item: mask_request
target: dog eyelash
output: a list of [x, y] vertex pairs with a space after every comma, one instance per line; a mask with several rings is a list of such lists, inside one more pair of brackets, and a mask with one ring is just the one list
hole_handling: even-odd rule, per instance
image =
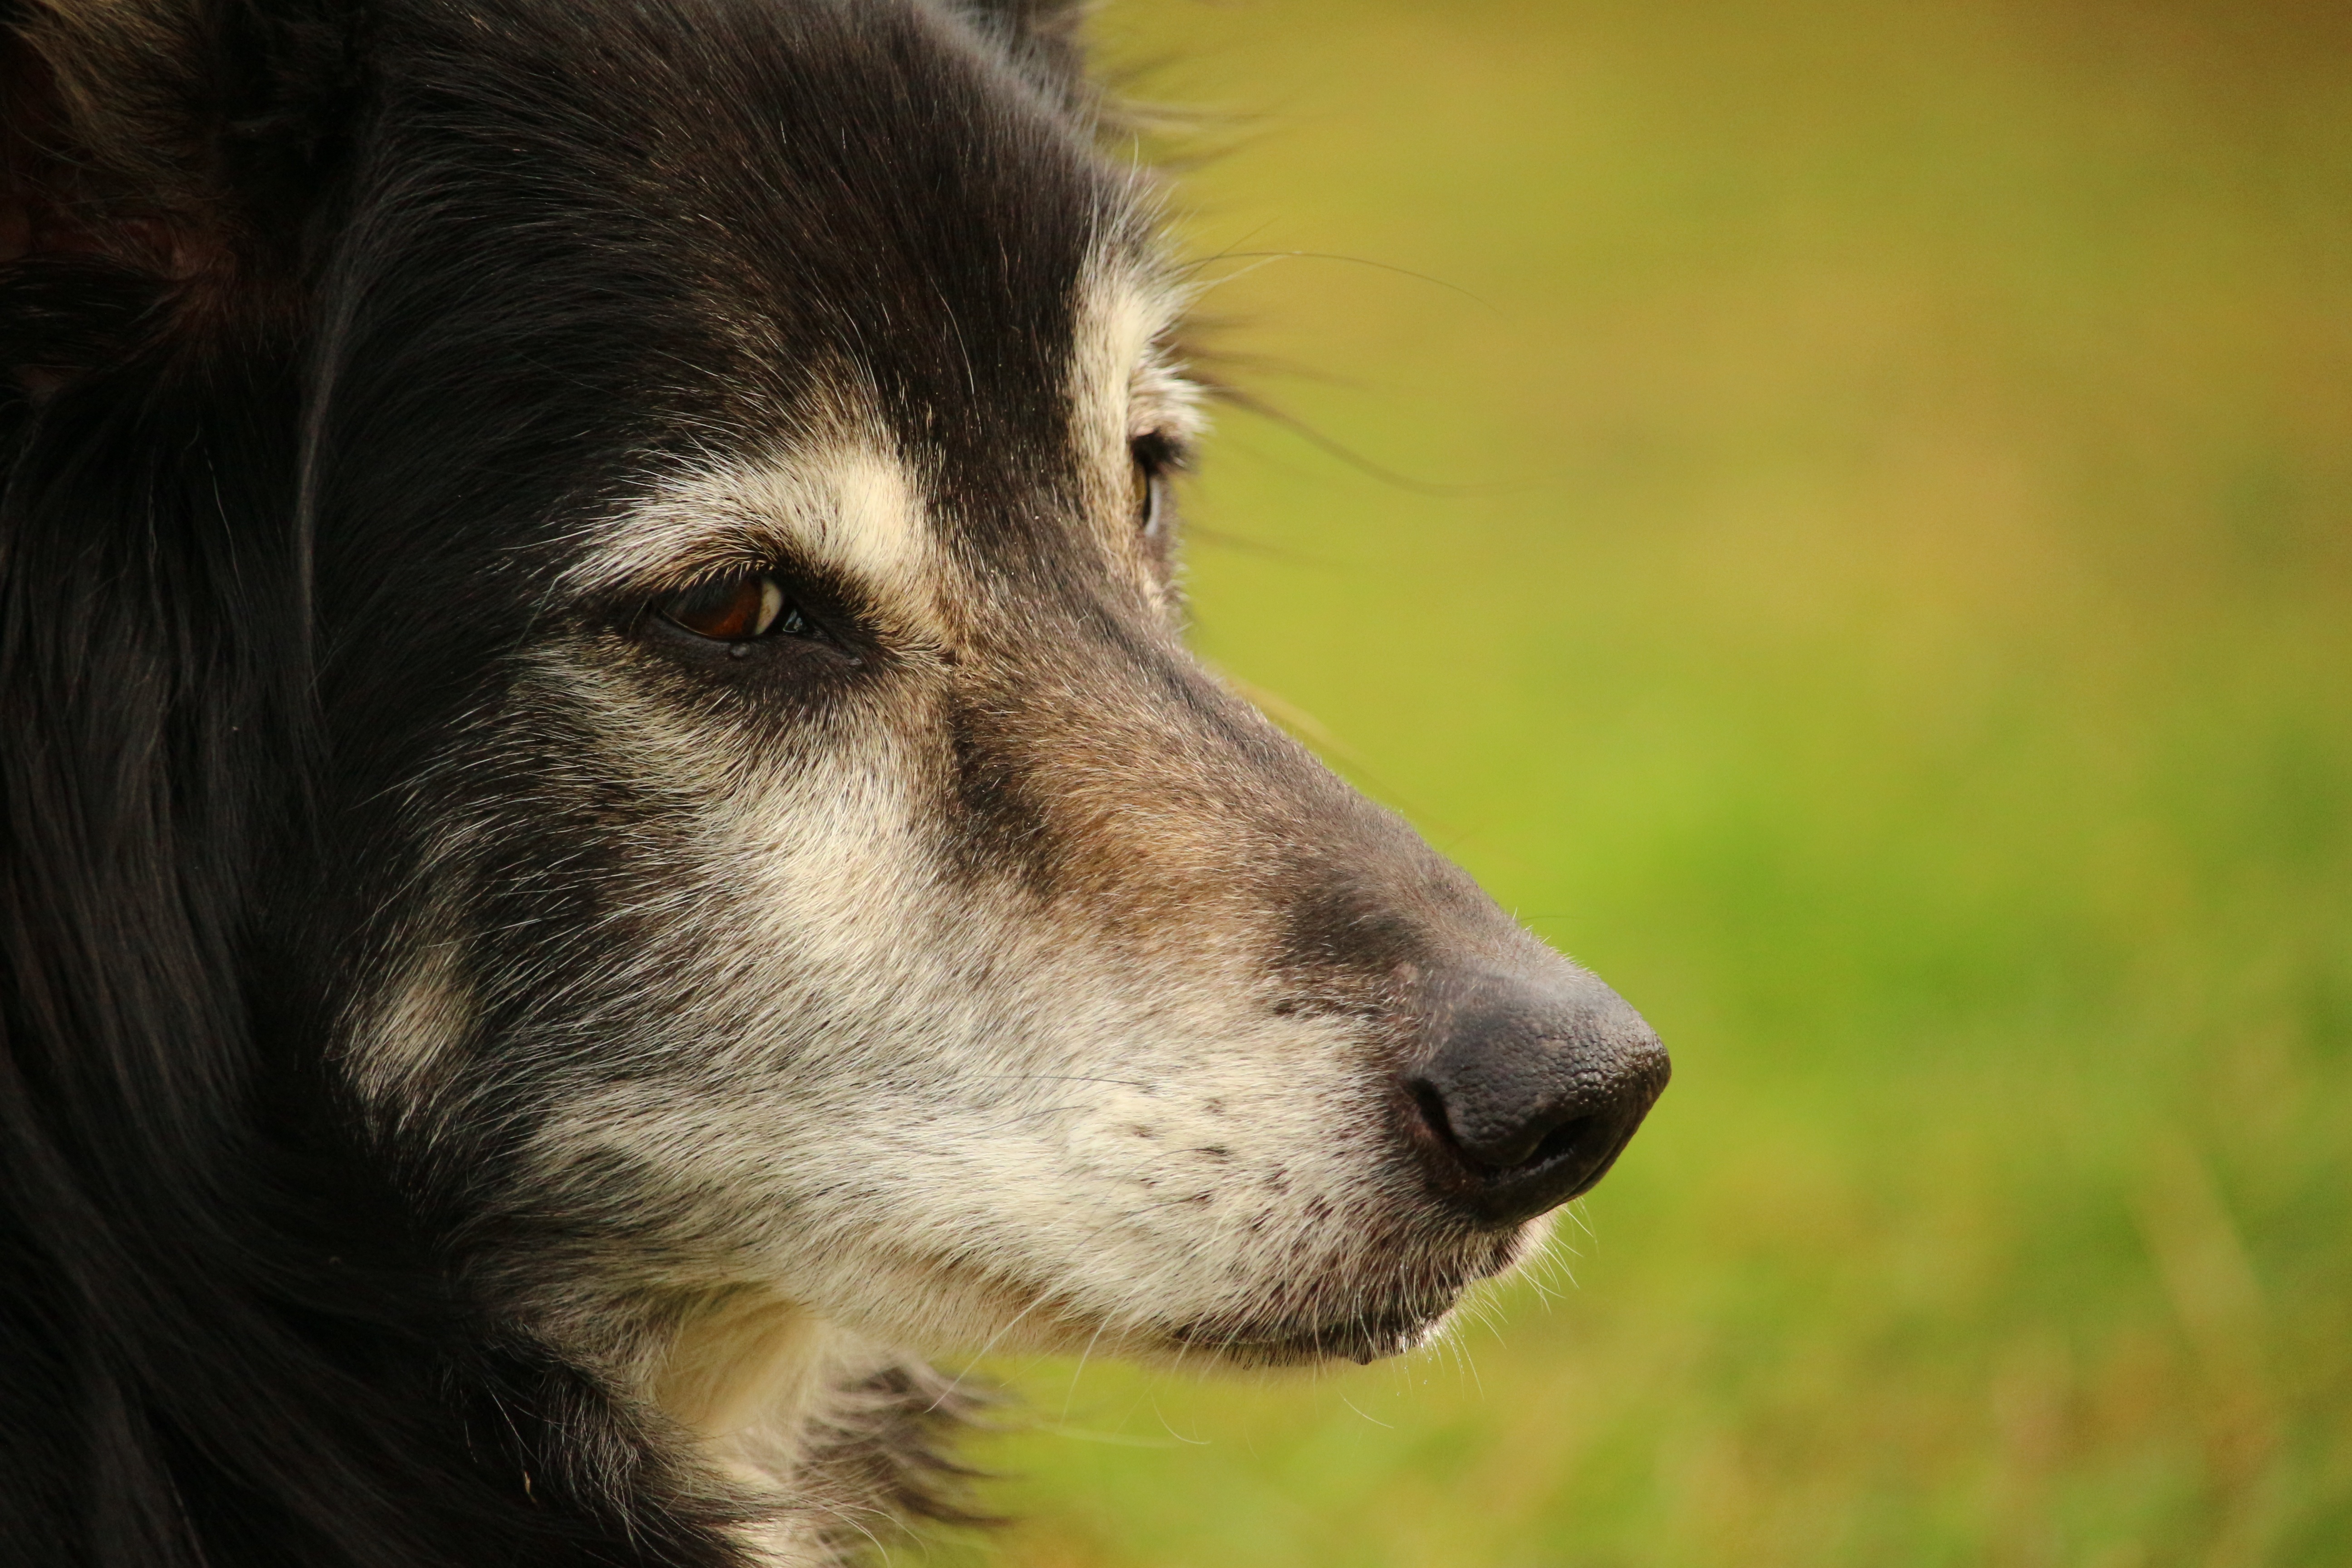
[[790, 598], [772, 574], [743, 573], [711, 580], [670, 596], [657, 606], [662, 616], [693, 635], [714, 642], [742, 644], [772, 636], [809, 637], [815, 629], [798, 605]]

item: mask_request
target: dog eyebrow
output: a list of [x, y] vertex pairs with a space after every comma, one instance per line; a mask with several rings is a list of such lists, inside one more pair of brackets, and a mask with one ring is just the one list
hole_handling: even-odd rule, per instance
[[1165, 276], [1158, 267], [1098, 257], [1088, 269], [1081, 291], [1081, 346], [1073, 362], [1074, 395], [1080, 428], [1126, 426], [1117, 433], [1129, 437], [1155, 430], [1179, 445], [1187, 445], [1200, 434], [1202, 389], [1183, 370], [1173, 346], [1191, 306], [1193, 289]]
[[901, 611], [929, 619], [927, 569], [934, 556], [934, 536], [919, 476], [900, 456], [877, 440], [856, 439], [806, 443], [763, 459], [697, 468], [664, 481], [645, 498], [595, 528], [586, 554], [563, 575], [564, 586], [577, 593], [656, 592], [678, 587], [719, 568], [793, 563], [839, 575]]

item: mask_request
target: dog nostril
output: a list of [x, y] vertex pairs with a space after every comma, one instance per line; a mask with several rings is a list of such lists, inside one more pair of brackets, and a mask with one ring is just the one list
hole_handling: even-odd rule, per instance
[[1433, 1086], [1425, 1082], [1413, 1082], [1408, 1090], [1430, 1131], [1468, 1166], [1480, 1173], [1499, 1176], [1512, 1176], [1540, 1168], [1574, 1152], [1601, 1125], [1594, 1116], [1578, 1116], [1534, 1139], [1522, 1139], [1504, 1147], [1466, 1148], [1454, 1130], [1443, 1097]]
[[1451, 1126], [1443, 1099], [1433, 1086], [1423, 1081], [1413, 1081], [1407, 1086], [1407, 1090], [1429, 1130], [1437, 1140], [1458, 1151], [1460, 1146]]
[[1594, 1117], [1586, 1116], [1576, 1118], [1546, 1134], [1521, 1165], [1528, 1167], [1539, 1167], [1577, 1151], [1599, 1124]]

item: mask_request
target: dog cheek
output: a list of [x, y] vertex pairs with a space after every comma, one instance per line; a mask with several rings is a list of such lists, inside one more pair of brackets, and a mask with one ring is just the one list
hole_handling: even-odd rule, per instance
[[[1247, 961], [1175, 943], [1145, 956], [1117, 953], [1019, 886], [950, 874], [924, 822], [921, 755], [899, 727], [879, 726], [787, 765], [752, 757], [700, 784], [666, 885], [642, 894], [664, 936], [639, 981], [607, 975], [594, 989], [628, 998], [648, 1078], [632, 1085], [550, 1088], [562, 1101], [537, 1146], [537, 1180], [572, 1191], [698, 1279], [745, 1278], [874, 1328], [919, 1336], [1067, 1318], [1096, 1329], [1246, 1314], [1299, 1270], [1375, 1276], [1334, 1220], [1363, 1194], [1378, 1152], [1367, 1146], [1362, 1054], [1336, 1025], [1270, 1015]], [[652, 731], [605, 766], [618, 773], [728, 752], [640, 708], [604, 733]], [[411, 984], [411, 1015], [431, 1001], [430, 974]], [[874, 1279], [902, 1279], [897, 1301]]]

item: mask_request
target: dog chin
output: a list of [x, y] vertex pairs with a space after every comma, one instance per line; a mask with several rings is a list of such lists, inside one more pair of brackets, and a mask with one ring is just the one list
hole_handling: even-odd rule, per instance
[[1370, 1300], [1345, 1316], [1200, 1320], [1168, 1330], [1167, 1338], [1179, 1356], [1195, 1358], [1204, 1354], [1233, 1367], [1255, 1369], [1308, 1365], [1346, 1359], [1361, 1364], [1410, 1352], [1433, 1341], [1465, 1292], [1475, 1285], [1507, 1275], [1533, 1252], [1549, 1230], [1549, 1223], [1538, 1220], [1507, 1238], [1495, 1237], [1473, 1258], [1463, 1259], [1442, 1279], [1412, 1280], [1385, 1300]]
[[1312, 1365], [1343, 1359], [1361, 1364], [1410, 1352], [1431, 1342], [1451, 1311], [1452, 1301], [1431, 1309], [1361, 1314], [1346, 1321], [1304, 1326], [1201, 1323], [1178, 1327], [1168, 1335], [1181, 1352], [1205, 1353], [1218, 1362], [1240, 1369], [1265, 1369]]

